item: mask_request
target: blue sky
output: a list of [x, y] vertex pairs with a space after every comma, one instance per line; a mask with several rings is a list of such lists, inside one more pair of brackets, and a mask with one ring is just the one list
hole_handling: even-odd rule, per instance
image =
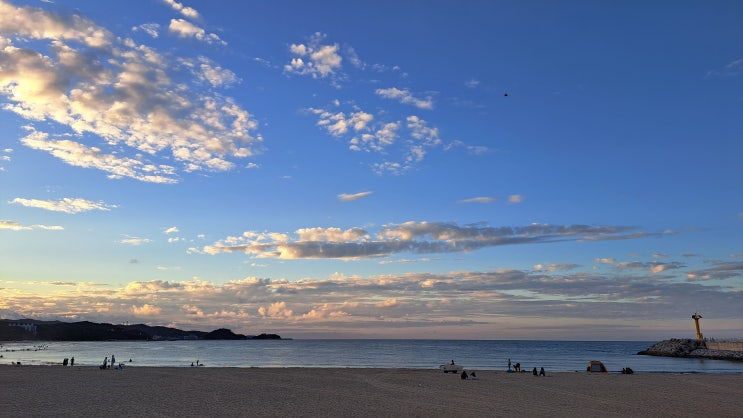
[[136, 2], [0, 1], [0, 314], [4, 317], [144, 323], [206, 330], [224, 326], [243, 333], [275, 332], [296, 338], [655, 339], [693, 335], [692, 313], [700, 311], [706, 337], [739, 337], [743, 332], [743, 85], [743, 7], [735, 1], [658, 3], [634, 2], [444, 1], [376, 2], [372, 5], [339, 1], [221, 2], [158, 0]]

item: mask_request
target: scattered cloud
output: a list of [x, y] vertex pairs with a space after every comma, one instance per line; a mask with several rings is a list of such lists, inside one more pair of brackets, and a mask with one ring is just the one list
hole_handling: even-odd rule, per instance
[[718, 262], [713, 264], [713, 266], [708, 268], [692, 271], [687, 273], [687, 280], [692, 281], [728, 280], [734, 278], [739, 278], [743, 277], [743, 263], [739, 262]]
[[537, 264], [532, 267], [536, 271], [543, 271], [549, 273], [560, 271], [566, 271], [575, 269], [581, 266], [570, 263], [562, 263], [558, 264], [547, 264], [545, 265], [541, 264]]
[[721, 68], [722, 69], [711, 70], [707, 72], [707, 77], [734, 77], [743, 74], [743, 57], [732, 61]]
[[95, 168], [109, 173], [108, 177], [112, 179], [127, 177], [145, 182], [160, 183], [175, 183], [176, 179], [172, 177], [175, 173], [175, 168], [170, 166], [162, 165], [147, 164], [137, 159], [125, 157], [120, 157], [114, 154], [103, 154], [98, 147], [88, 147], [81, 143], [70, 140], [50, 140], [47, 133], [35, 131], [21, 139], [21, 143], [30, 148], [48, 152], [55, 157], [70, 165], [86, 168]]
[[12, 204], [19, 204], [26, 207], [31, 207], [45, 209], [45, 210], [61, 212], [73, 214], [95, 210], [107, 211], [117, 206], [113, 205], [108, 205], [103, 202], [95, 202], [79, 198], [64, 198], [60, 200], [46, 200], [32, 199], [16, 198], [9, 202]]
[[167, 4], [173, 8], [176, 11], [180, 12], [184, 16], [191, 19], [198, 19], [199, 15], [198, 11], [190, 7], [185, 6], [181, 3], [174, 0], [162, 0]]
[[165, 234], [169, 234], [178, 233], [179, 231], [179, 229], [175, 226], [167, 228], [164, 232]]
[[147, 34], [153, 38], [159, 38], [160, 25], [156, 23], [146, 23], [132, 28], [132, 31], [136, 32], [141, 31]]
[[367, 192], [363, 192], [351, 194], [347, 194], [343, 193], [338, 195], [338, 199], [342, 202], [348, 202], [360, 199], [368, 196], [372, 194], [372, 192], [368, 191]]
[[151, 239], [134, 237], [128, 237], [118, 241], [120, 243], [134, 246], [138, 246], [144, 244], [151, 243], [152, 241]]
[[[234, 168], [233, 159], [245, 158], [259, 152], [262, 138], [254, 133], [258, 125], [250, 114], [229, 98], [195, 85], [202, 80], [221, 86], [233, 82], [234, 78], [223, 68], [207, 62], [195, 81], [181, 76], [177, 62], [149, 47], [136, 44], [133, 40], [117, 38], [104, 28], [79, 15], [67, 16], [31, 7], [20, 7], [0, 2], [0, 32], [6, 34], [0, 54], [4, 69], [0, 74], [0, 94], [8, 101], [3, 107], [34, 123], [50, 122], [69, 128], [68, 139], [48, 140], [46, 132], [35, 132], [23, 141], [26, 146], [45, 151], [71, 165], [100, 169], [109, 173], [112, 178], [128, 177], [143, 181], [166, 183], [176, 182], [173, 161], [183, 164], [183, 171], [224, 171]], [[218, 37], [204, 33], [186, 21], [175, 21], [170, 27], [182, 36], [200, 37], [207, 42], [219, 42]], [[122, 150], [135, 153], [130, 158]]]
[[190, 22], [183, 19], [171, 19], [168, 29], [172, 33], [181, 38], [191, 38], [210, 44], [214, 44], [227, 45], [227, 43], [219, 38], [219, 36], [213, 33], [208, 33], [202, 28]]
[[406, 89], [400, 89], [393, 87], [392, 88], [378, 89], [374, 92], [379, 96], [384, 98], [397, 100], [401, 103], [406, 104], [410, 104], [420, 109], [433, 109], [433, 102], [431, 97], [427, 97], [426, 99], [421, 99], [414, 97], [410, 91]]
[[201, 57], [202, 64], [198, 67], [200, 71], [198, 75], [200, 79], [208, 81], [213, 87], [229, 86], [238, 82], [239, 80], [233, 72], [220, 66], [216, 65], [205, 57]]
[[312, 36], [307, 44], [292, 44], [289, 49], [293, 57], [290, 62], [284, 66], [284, 71], [291, 74], [308, 75], [314, 78], [326, 78], [334, 75], [341, 69], [342, 57], [338, 54], [339, 47], [337, 44], [329, 45], [323, 45], [322, 43], [326, 35], [318, 32]]
[[465, 86], [469, 88], [473, 89], [479, 86], [480, 82], [479, 80], [474, 79], [470, 79], [465, 82]]
[[162, 309], [156, 306], [148, 304], [145, 304], [139, 307], [134, 305], [131, 306], [131, 312], [136, 316], [141, 316], [145, 317], [154, 316], [160, 315], [162, 313]]
[[493, 197], [476, 197], [474, 198], [466, 199], [458, 201], [458, 203], [466, 204], [469, 203], [481, 203], [481, 204], [494, 202], [495, 198]]
[[62, 230], [65, 229], [61, 226], [50, 226], [37, 224], [31, 225], [24, 225], [20, 223], [15, 221], [5, 220], [0, 220], [0, 230], [5, 229], [17, 231], [24, 230], [38, 230], [36, 229], [45, 230]]
[[524, 201], [524, 197], [521, 195], [516, 194], [508, 196], [508, 202], [514, 204], [522, 203]]

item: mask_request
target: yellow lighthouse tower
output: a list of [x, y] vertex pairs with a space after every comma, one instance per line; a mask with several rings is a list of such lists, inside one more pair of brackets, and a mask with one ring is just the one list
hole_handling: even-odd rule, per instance
[[703, 317], [697, 313], [696, 312], [693, 316], [692, 314], [692, 319], [694, 319], [696, 328], [696, 337], [699, 341], [703, 339], [703, 335], [700, 330], [699, 320]]

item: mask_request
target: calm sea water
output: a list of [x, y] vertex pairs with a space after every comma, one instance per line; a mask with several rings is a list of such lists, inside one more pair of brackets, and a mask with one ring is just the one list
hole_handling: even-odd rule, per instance
[[520, 362], [523, 370], [543, 367], [548, 371], [584, 371], [588, 360], [601, 360], [609, 371], [619, 371], [624, 367], [631, 367], [635, 372], [674, 373], [743, 373], [743, 362], [716, 360], [638, 356], [637, 352], [650, 346], [655, 342], [538, 341], [523, 341], [385, 340], [246, 340], [240, 341], [79, 342], [52, 342], [0, 343], [0, 364], [16, 362], [33, 365], [60, 364], [65, 357], [75, 357], [75, 365], [100, 365], [104, 358], [115, 354], [117, 361], [132, 366], [163, 366], [188, 367], [197, 360], [209, 367], [323, 367], [435, 369], [441, 364], [454, 360], [469, 370], [506, 370], [509, 357], [513, 363]]

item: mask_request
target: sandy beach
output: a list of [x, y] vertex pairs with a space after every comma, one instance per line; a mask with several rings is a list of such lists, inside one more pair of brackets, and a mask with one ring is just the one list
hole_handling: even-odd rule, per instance
[[739, 417], [743, 412], [743, 375], [681, 374], [633, 374], [547, 373], [546, 377], [534, 377], [530, 373], [514, 374], [492, 371], [478, 372], [478, 380], [461, 380], [459, 376], [434, 370], [407, 369], [225, 368], [182, 368], [130, 367], [123, 370], [101, 370], [95, 367], [25, 366], [0, 366], [0, 416], [194, 416], [292, 416], [315, 417], [390, 416], [583, 416], [653, 416], [696, 417], [703, 415], [722, 417]]

